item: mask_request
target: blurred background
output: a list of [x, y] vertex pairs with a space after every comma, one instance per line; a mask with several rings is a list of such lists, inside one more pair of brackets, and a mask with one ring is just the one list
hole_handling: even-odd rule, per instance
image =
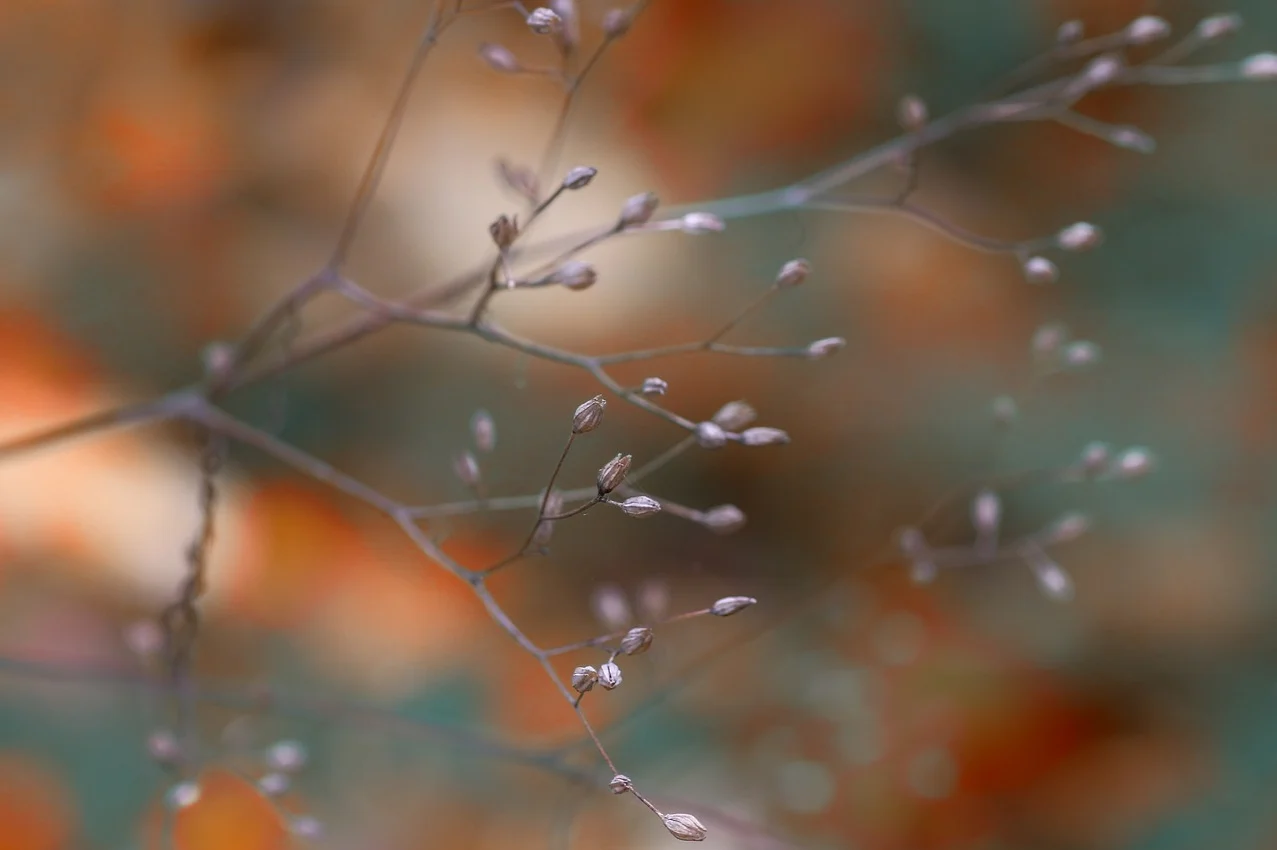
[[[1277, 561], [1277, 87], [1230, 85], [1107, 92], [1084, 101], [1084, 113], [1152, 132], [1160, 149], [1146, 158], [1048, 124], [983, 129], [925, 151], [917, 200], [975, 232], [1012, 239], [1046, 235], [1081, 218], [1105, 228], [1102, 250], [1062, 258], [1059, 284], [1030, 286], [1010, 258], [977, 253], [899, 218], [787, 212], [734, 221], [723, 235], [654, 234], [592, 251], [600, 282], [584, 293], [540, 290], [497, 298], [495, 318], [528, 337], [591, 354], [704, 338], [763, 290], [788, 258], [810, 257], [813, 276], [734, 330], [731, 342], [779, 346], [844, 335], [847, 349], [821, 362], [700, 357], [627, 365], [618, 379], [666, 378], [668, 407], [696, 420], [739, 398], [794, 438], [786, 448], [691, 451], [645, 484], [652, 494], [698, 508], [733, 502], [750, 521], [726, 538], [666, 514], [641, 523], [599, 510], [558, 529], [553, 555], [510, 568], [492, 583], [499, 600], [542, 646], [605, 632], [601, 615], [638, 622], [740, 593], [760, 598], [747, 613], [660, 628], [651, 652], [623, 661], [625, 685], [584, 703], [618, 765], [663, 809], [696, 813], [719, 848], [1260, 848], [1277, 846]], [[0, 6], [0, 432], [6, 437], [192, 382], [208, 343], [236, 338], [269, 304], [323, 266], [431, 5], [423, 0], [186, 0], [182, 3], [8, 0]], [[333, 847], [582, 848], [668, 846], [673, 839], [640, 806], [601, 791], [599, 759], [541, 670], [490, 621], [462, 584], [426, 560], [387, 519], [243, 446], [230, 450], [196, 667], [202, 798], [171, 822], [174, 847], [251, 849], [289, 847], [296, 817], [316, 817]], [[1240, 11], [1247, 27], [1201, 62], [1277, 49], [1277, 7], [1267, 0], [756, 0], [655, 0], [580, 91], [559, 163], [598, 166], [595, 183], [555, 204], [542, 236], [610, 223], [626, 196], [649, 189], [678, 205], [783, 186], [895, 135], [896, 102], [916, 92], [937, 116], [980, 97], [1075, 17], [1093, 34], [1157, 13], [1185, 33], [1205, 14]], [[197, 522], [197, 444], [180, 428], [100, 434], [0, 465], [0, 850], [162, 847], [169, 776], [147, 754], [147, 737], [172, 724], [172, 701], [155, 682], [153, 617], [174, 595]], [[498, 444], [481, 458], [488, 493], [518, 496], [543, 487], [575, 406], [598, 390], [586, 375], [459, 336], [398, 327], [228, 396], [228, 409], [400, 499], [424, 504], [468, 497], [451, 469], [477, 409], [494, 416]], [[490, 253], [488, 222], [522, 207], [496, 177], [496, 162], [537, 163], [561, 97], [546, 78], [495, 74], [476, 57], [480, 42], [501, 42], [531, 66], [553, 63], [553, 48], [510, 10], [461, 20], [429, 58], [387, 172], [351, 257], [350, 276], [385, 298], [440, 285]], [[1145, 480], [1004, 491], [1007, 528], [1021, 534], [1074, 509], [1094, 517], [1094, 532], [1054, 553], [1075, 582], [1072, 602], [1051, 601], [1015, 562], [954, 571], [919, 589], [891, 554], [892, 535], [976, 475], [1071, 463], [1090, 440], [1152, 447], [1159, 469]], [[1032, 331], [1049, 320], [1103, 346], [1102, 365], [1041, 384], [1008, 432], [994, 427], [989, 403], [1028, 384]], [[675, 428], [618, 401], [568, 460], [564, 483], [582, 485], [618, 450], [651, 460], [681, 438]], [[481, 568], [518, 545], [531, 518], [503, 513], [430, 525], [460, 563]], [[289, 792], [270, 802], [252, 786], [279, 739], [301, 741], [310, 758]], [[941, 502], [927, 529], [938, 542], [968, 542], [966, 497]], [[351, 308], [322, 300], [301, 317], [300, 338], [338, 324]], [[583, 0], [584, 37], [595, 38], [606, 5]], [[901, 177], [889, 169], [865, 185], [890, 192]]]

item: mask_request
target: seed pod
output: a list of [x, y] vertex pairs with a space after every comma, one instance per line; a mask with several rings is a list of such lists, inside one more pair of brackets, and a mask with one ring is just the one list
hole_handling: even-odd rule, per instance
[[172, 810], [178, 810], [188, 808], [198, 802], [201, 796], [201, 788], [195, 780], [187, 780], [175, 784], [169, 788], [165, 796], [166, 805]]
[[1078, 340], [1065, 345], [1061, 353], [1061, 360], [1063, 365], [1071, 369], [1084, 369], [1097, 365], [1102, 357], [1101, 349], [1096, 343], [1085, 340]]
[[733, 533], [741, 529], [747, 521], [744, 513], [736, 505], [726, 504], [709, 509], [698, 516], [697, 521], [707, 528], [715, 533], [724, 535]]
[[1087, 251], [1098, 246], [1102, 240], [1102, 234], [1093, 224], [1086, 222], [1078, 222], [1062, 229], [1056, 236], [1056, 243], [1059, 248], [1066, 251], [1075, 252]]
[[1243, 79], [1252, 80], [1270, 80], [1277, 79], [1277, 54], [1266, 52], [1255, 54], [1247, 58], [1241, 63], [1240, 72]]
[[693, 212], [684, 215], [680, 221], [680, 226], [683, 232], [692, 235], [700, 235], [708, 233], [721, 232], [725, 229], [725, 224], [721, 218], [711, 213]]
[[724, 617], [729, 616], [757, 603], [755, 598], [740, 596], [722, 598], [718, 600], [711, 606], [710, 613], [716, 616]]
[[477, 460], [471, 452], [467, 451], [454, 457], [453, 468], [454, 473], [462, 483], [469, 487], [477, 487], [481, 481], [481, 470]]
[[901, 98], [897, 108], [897, 119], [902, 129], [912, 132], [922, 129], [928, 121], [929, 112], [925, 102], [920, 97], [910, 94]]
[[619, 504], [620, 509], [628, 516], [638, 518], [650, 516], [661, 511], [661, 506], [659, 502], [651, 497], [641, 495], [628, 498]]
[[632, 628], [622, 639], [620, 645], [623, 653], [630, 656], [640, 654], [647, 651], [653, 642], [653, 632], [649, 627], [639, 627]]
[[1059, 270], [1055, 263], [1043, 256], [1034, 256], [1027, 259], [1021, 267], [1026, 280], [1031, 283], [1038, 284], [1048, 284], [1056, 282], [1059, 276]]
[[1154, 470], [1155, 460], [1151, 452], [1143, 447], [1136, 446], [1128, 448], [1122, 451], [1113, 462], [1111, 471], [1114, 476], [1121, 479], [1131, 479], [1144, 476]]
[[623, 206], [620, 217], [619, 224], [622, 229], [639, 226], [650, 220], [659, 204], [659, 197], [654, 192], [646, 192], [630, 197]]
[[1072, 583], [1067, 573], [1037, 545], [1030, 543], [1022, 547], [1022, 556], [1034, 573], [1043, 591], [1052, 598], [1065, 602], [1073, 596]]
[[266, 763], [272, 770], [289, 773], [300, 771], [308, 761], [308, 756], [305, 746], [296, 740], [281, 740], [271, 745], [266, 752]]
[[1056, 40], [1057, 44], [1062, 45], [1067, 45], [1072, 44], [1080, 40], [1084, 34], [1084, 26], [1082, 21], [1078, 20], [1070, 20], [1061, 24], [1057, 31]]
[[1112, 449], [1107, 443], [1096, 441], [1088, 444], [1084, 447], [1080, 455], [1079, 464], [1083, 473], [1093, 477], [1101, 474], [1108, 470], [1112, 457]]
[[724, 405], [712, 416], [712, 422], [729, 431], [737, 431], [750, 425], [758, 417], [755, 409], [745, 401], [732, 401]]
[[665, 380], [658, 377], [647, 377], [643, 382], [640, 391], [643, 395], [664, 395], [668, 389], [668, 384]]
[[628, 9], [614, 8], [607, 11], [602, 20], [601, 24], [604, 35], [610, 39], [619, 38], [628, 32], [633, 22], [633, 13]]
[[288, 792], [291, 787], [291, 780], [288, 775], [280, 772], [270, 772], [263, 775], [257, 780], [256, 785], [260, 793], [267, 797], [278, 797]]
[[603, 417], [606, 401], [602, 395], [597, 395], [578, 406], [574, 414], [572, 428], [573, 434], [579, 434], [591, 431], [598, 427]]
[[619, 454], [599, 469], [596, 481], [599, 494], [605, 495], [611, 492], [622, 483], [632, 463], [632, 456]]
[[788, 444], [790, 440], [789, 435], [784, 430], [770, 427], [754, 427], [745, 430], [741, 435], [742, 444], [750, 447]]
[[518, 235], [517, 220], [502, 214], [489, 226], [489, 231], [494, 243], [502, 250], [508, 249]]
[[981, 490], [973, 499], [971, 505], [971, 519], [973, 527], [979, 535], [990, 535], [995, 534], [1000, 524], [1001, 512], [1001, 501], [997, 493], [991, 490]]
[[614, 794], [621, 794], [632, 790], [633, 784], [629, 777], [623, 774], [616, 774], [608, 784]]
[[484, 452], [490, 452], [495, 448], [496, 428], [494, 420], [486, 410], [477, 410], [471, 418], [471, 434], [477, 448]]
[[589, 288], [597, 281], [597, 273], [593, 265], [582, 261], [570, 260], [564, 263], [553, 272], [550, 277], [551, 282], [559, 284], [571, 290], [577, 291]]
[[1197, 34], [1203, 41], [1213, 41], [1227, 36], [1239, 30], [1243, 23], [1241, 16], [1235, 13], [1226, 13], [1210, 16], [1203, 19], [1198, 23]]
[[512, 52], [503, 46], [492, 43], [486, 43], [479, 46], [479, 56], [494, 70], [505, 73], [516, 73], [522, 70], [522, 66]]
[[1053, 323], [1040, 326], [1034, 333], [1031, 343], [1031, 352], [1036, 359], [1046, 360], [1055, 356], [1069, 337], [1069, 332], [1062, 324]]
[[562, 28], [563, 22], [559, 15], [551, 9], [544, 7], [538, 7], [529, 14], [526, 20], [526, 24], [533, 33], [544, 35], [556, 32]]
[[1144, 15], [1133, 20], [1127, 27], [1125, 31], [1127, 41], [1133, 45], [1144, 45], [1167, 37], [1171, 31], [1171, 26], [1165, 19], [1154, 15]]
[[599, 672], [592, 666], [578, 666], [573, 672], [571, 681], [573, 689], [582, 694], [591, 690], [599, 679]]
[[832, 355], [846, 346], [846, 340], [840, 337], [831, 337], [818, 340], [811, 343], [807, 349], [807, 357], [810, 359], [820, 359]]
[[662, 820], [667, 830], [676, 838], [683, 841], [703, 841], [707, 834], [707, 829], [694, 815], [680, 813], [662, 815]]
[[599, 668], [598, 677], [598, 683], [605, 689], [610, 691], [619, 686], [622, 682], [622, 674], [618, 665], [610, 661], [605, 663]]
[[696, 426], [695, 435], [700, 446], [709, 449], [719, 448], [725, 445], [728, 440], [724, 429], [714, 422], [706, 421], [700, 423]]
[[1061, 517], [1044, 531], [1040, 538], [1047, 545], [1053, 545], [1072, 541], [1079, 538], [1089, 531], [1091, 524], [1089, 518], [1080, 513], [1069, 513]]
[[586, 187], [594, 178], [597, 174], [597, 168], [586, 166], [579, 166], [571, 169], [567, 174], [563, 181], [563, 187], [568, 190], [579, 190]]
[[791, 288], [802, 284], [807, 278], [811, 271], [811, 265], [806, 259], [796, 258], [785, 263], [779, 271], [775, 280], [775, 285], [779, 288]]

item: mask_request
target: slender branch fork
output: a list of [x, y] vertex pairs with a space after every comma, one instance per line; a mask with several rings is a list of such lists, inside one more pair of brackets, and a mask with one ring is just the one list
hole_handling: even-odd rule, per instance
[[[441, 286], [426, 287], [403, 301], [386, 300], [342, 272], [380, 183], [422, 67], [446, 28], [464, 14], [524, 7], [506, 2], [466, 5], [463, 0], [437, 0], [414, 52], [326, 265], [269, 308], [221, 358], [214, 358], [203, 381], [155, 399], [100, 412], [1, 444], [0, 460], [111, 429], [178, 421], [196, 426], [206, 436], [200, 502], [203, 519], [188, 552], [189, 575], [177, 602], [169, 608], [173, 685], [185, 681], [198, 620], [195, 605], [204, 582], [204, 566], [213, 538], [213, 515], [223, 440], [251, 447], [375, 509], [396, 523], [424, 555], [471, 588], [494, 622], [540, 665], [575, 712], [595, 748], [614, 775], [616, 767], [580, 706], [592, 683], [567, 687], [551, 660], [576, 651], [606, 649], [612, 659], [633, 649], [634, 629], [551, 648], [539, 647], [509, 616], [485, 583], [490, 574], [536, 551], [533, 544], [556, 522], [581, 515], [593, 505], [608, 502], [640, 516], [650, 501], [676, 515], [704, 521], [706, 513], [636, 494], [638, 483], [694, 446], [779, 438], [689, 419], [656, 403], [647, 388], [625, 387], [607, 367], [680, 355], [819, 358], [841, 346], [837, 338], [789, 348], [729, 345], [720, 340], [794, 281], [784, 268], [773, 284], [703, 340], [642, 350], [588, 355], [517, 337], [489, 318], [488, 308], [502, 291], [559, 284], [581, 289], [593, 282], [593, 270], [565, 272], [576, 257], [608, 239], [671, 230], [694, 233], [721, 228], [723, 221], [798, 209], [902, 215], [976, 250], [1013, 256], [1031, 277], [1047, 267], [1039, 252], [1082, 250], [1097, 244], [1093, 227], [1076, 225], [1050, 237], [1011, 241], [976, 235], [909, 200], [917, 181], [917, 156], [923, 149], [970, 129], [997, 123], [1053, 121], [1127, 149], [1148, 152], [1153, 141], [1136, 128], [1108, 125], [1075, 112], [1076, 103], [1095, 90], [1122, 86], [1203, 84], [1277, 77], [1277, 55], [1261, 54], [1240, 62], [1190, 67], [1175, 65], [1218, 37], [1204, 21], [1190, 36], [1147, 60], [1132, 63], [1128, 53], [1149, 44], [1149, 18], [1141, 18], [1123, 31], [1060, 46], [1011, 75], [1003, 89], [1013, 90], [932, 121], [921, 119], [904, 135], [786, 187], [674, 209], [654, 219], [655, 199], [635, 196], [612, 227], [527, 245], [527, 226], [544, 215], [564, 192], [589, 182], [571, 176], [551, 192], [528, 192], [529, 216], [521, 233], [515, 220], [493, 223], [496, 259]], [[225, 412], [216, 402], [226, 394], [337, 350], [395, 323], [471, 335], [532, 357], [582, 370], [618, 398], [686, 432], [672, 448], [627, 476], [629, 458], [616, 481], [605, 487], [606, 466], [596, 487], [554, 491], [579, 431], [575, 424], [544, 490], [536, 494], [422, 506], [398, 499]], [[478, 570], [455, 561], [421, 526], [421, 522], [479, 511], [536, 510], [536, 516], [522, 545], [504, 560]], [[564, 98], [532, 185], [538, 187], [556, 167], [573, 104], [587, 77], [647, 3], [638, 2], [623, 19], [604, 23], [605, 36], [591, 52], [580, 54], [578, 22], [544, 18], [560, 55], [558, 67], [541, 74], [563, 86]], [[266, 360], [265, 352], [313, 299], [328, 292], [355, 304], [359, 313], [348, 322], [287, 346], [282, 355]], [[848, 194], [842, 191], [862, 177], [897, 162], [909, 166], [906, 187], [888, 198]], [[988, 550], [998, 557], [1024, 557], [1043, 564], [1042, 535]], [[1086, 66], [1033, 85], [1024, 84], [1060, 62], [1085, 60]], [[485, 287], [476, 304], [459, 317], [446, 306], [478, 285]], [[655, 623], [659, 628], [692, 617], [723, 613], [717, 606], [735, 597]], [[631, 792], [641, 803], [657, 811], [626, 777], [617, 776], [612, 790]], [[507, 71], [539, 73], [502, 54], [489, 61]], [[908, 553], [919, 564], [943, 550], [925, 550], [915, 541]], [[558, 509], [563, 500], [584, 500], [575, 509]], [[961, 553], [948, 553], [948, 564], [963, 562]], [[614, 490], [629, 500], [616, 503], [607, 495]], [[672, 833], [687, 826], [666, 822]]]

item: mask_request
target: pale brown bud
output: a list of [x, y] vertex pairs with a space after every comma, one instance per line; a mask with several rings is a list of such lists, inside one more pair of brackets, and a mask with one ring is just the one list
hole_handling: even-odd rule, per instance
[[661, 505], [657, 500], [647, 496], [642, 495], [629, 498], [619, 503], [619, 508], [628, 516], [638, 518], [648, 517], [661, 511]]
[[512, 52], [503, 46], [492, 43], [480, 44], [479, 53], [480, 57], [493, 69], [504, 73], [516, 73], [522, 70], [522, 66]]
[[597, 174], [597, 168], [586, 166], [579, 166], [571, 169], [565, 177], [562, 184], [565, 189], [574, 191], [582, 189], [589, 185]]
[[811, 343], [807, 349], [807, 357], [810, 359], [820, 359], [832, 355], [846, 346], [846, 340], [840, 337], [832, 337], [818, 340]]
[[627, 776], [623, 774], [618, 774], [609, 782], [609, 786], [614, 794], [621, 794], [632, 790], [633, 786], [631, 779]]
[[1125, 449], [1117, 457], [1112, 464], [1111, 471], [1116, 478], [1129, 479], [1141, 477], [1153, 471], [1155, 464], [1154, 455], [1146, 448], [1138, 446]]
[[572, 290], [577, 291], [587, 289], [597, 281], [597, 273], [593, 265], [582, 261], [569, 260], [557, 268], [550, 276], [550, 280]]
[[758, 417], [755, 409], [745, 401], [731, 401], [726, 404], [713, 415], [712, 422], [729, 431], [737, 431], [750, 425]]
[[596, 480], [598, 492], [605, 495], [611, 492], [622, 483], [632, 464], [632, 456], [619, 454], [600, 468]]
[[723, 428], [714, 422], [706, 421], [698, 424], [695, 430], [695, 435], [700, 446], [709, 449], [719, 448], [725, 445], [727, 441], [727, 437]]
[[619, 686], [622, 682], [622, 674], [618, 665], [613, 662], [609, 661], [600, 666], [598, 673], [598, 682], [605, 690], [612, 690]]
[[566, 53], [572, 52], [580, 42], [580, 31], [576, 0], [550, 0], [549, 6], [561, 19], [562, 25], [554, 34], [560, 49]]
[[606, 401], [602, 395], [597, 395], [578, 406], [574, 414], [572, 429], [574, 434], [586, 433], [595, 429], [601, 423], [606, 405]]
[[811, 265], [806, 259], [796, 258], [785, 263], [780, 270], [775, 280], [775, 285], [779, 288], [790, 288], [802, 284], [808, 277], [811, 271]]
[[664, 395], [668, 389], [668, 384], [665, 380], [658, 377], [647, 377], [643, 382], [640, 391], [643, 395]]
[[640, 654], [647, 651], [653, 642], [653, 631], [647, 627], [634, 627], [622, 638], [620, 646], [623, 653], [630, 656]]
[[471, 433], [477, 449], [484, 452], [490, 452], [495, 448], [496, 434], [496, 427], [493, 418], [485, 410], [477, 410], [471, 418]]
[[700, 235], [708, 233], [721, 232], [725, 229], [725, 224], [721, 218], [714, 214], [702, 212], [693, 212], [685, 215], [680, 219], [680, 226], [683, 232], [692, 235]]
[[178, 810], [188, 808], [198, 802], [201, 796], [201, 788], [195, 780], [186, 780], [175, 784], [169, 788], [165, 796], [166, 805], [172, 810]]
[[526, 23], [530, 30], [537, 34], [550, 34], [558, 31], [563, 27], [563, 22], [559, 15], [553, 10], [545, 7], [537, 7], [526, 18]]
[[610, 39], [619, 38], [628, 32], [633, 22], [633, 11], [626, 9], [614, 8], [607, 11], [602, 20], [602, 29], [606, 37]]
[[676, 838], [683, 841], [703, 841], [707, 834], [707, 829], [697, 818], [689, 814], [675, 813], [662, 815], [662, 820], [667, 830]]
[[1054, 283], [1059, 278], [1059, 270], [1055, 263], [1046, 257], [1034, 256], [1027, 259], [1021, 267], [1026, 280], [1031, 283], [1038, 284], [1045, 284]]
[[659, 204], [659, 199], [654, 192], [646, 192], [630, 197], [623, 206], [619, 222], [620, 228], [626, 228], [640, 226], [650, 220]]
[[1241, 16], [1235, 13], [1227, 13], [1210, 16], [1203, 19], [1198, 23], [1197, 32], [1200, 38], [1207, 41], [1213, 41], [1230, 35], [1240, 29], [1243, 23]]
[[729, 616], [743, 609], [756, 604], [757, 600], [755, 598], [740, 596], [722, 598], [718, 600], [711, 606], [710, 613], [716, 616], [724, 617]]
[[1144, 15], [1133, 20], [1127, 27], [1125, 33], [1129, 43], [1135, 45], [1145, 45], [1164, 38], [1170, 34], [1171, 30], [1170, 24], [1163, 18], [1153, 15]]
[[1098, 228], [1087, 222], [1078, 222], [1060, 230], [1056, 237], [1056, 244], [1063, 250], [1075, 252], [1090, 250], [1098, 246], [1102, 240], [1102, 235]]
[[592, 666], [578, 666], [573, 672], [571, 682], [573, 689], [582, 694], [592, 690], [599, 677], [598, 671]]
[[741, 433], [741, 441], [743, 445], [752, 447], [789, 444], [790, 440], [789, 435], [784, 430], [770, 427], [752, 427]]
[[518, 235], [517, 219], [513, 219], [503, 214], [490, 225], [489, 230], [491, 237], [498, 248], [505, 251], [514, 241]]
[[453, 470], [458, 479], [468, 487], [475, 487], [479, 485], [482, 479], [480, 467], [476, 458], [471, 452], [467, 451], [455, 456], [453, 463]]
[[733, 533], [741, 529], [746, 524], [746, 515], [735, 505], [726, 504], [714, 507], [700, 514], [697, 520], [704, 526], [715, 533], [724, 535]]
[[1241, 63], [1240, 70], [1243, 79], [1264, 81], [1277, 79], [1277, 54], [1270, 52], [1263, 52], [1248, 57]]

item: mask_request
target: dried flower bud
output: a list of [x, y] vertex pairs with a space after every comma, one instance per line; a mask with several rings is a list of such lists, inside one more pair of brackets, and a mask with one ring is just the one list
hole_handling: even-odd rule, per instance
[[481, 481], [481, 469], [475, 456], [471, 452], [467, 451], [455, 456], [453, 463], [453, 470], [458, 479], [468, 487], [477, 487]]
[[1056, 236], [1056, 244], [1063, 250], [1074, 252], [1086, 251], [1097, 247], [1102, 240], [1102, 235], [1098, 228], [1087, 222], [1078, 222], [1062, 229]]
[[1022, 267], [1023, 274], [1028, 282], [1036, 284], [1048, 284], [1056, 282], [1059, 276], [1059, 270], [1055, 263], [1046, 257], [1034, 256], [1026, 260]]
[[1107, 443], [1096, 441], [1087, 444], [1083, 449], [1080, 455], [1079, 462], [1082, 472], [1090, 476], [1097, 476], [1108, 470], [1112, 456], [1112, 449]]
[[599, 494], [607, 494], [611, 492], [622, 483], [632, 463], [632, 456], [619, 454], [600, 468], [596, 481]]
[[664, 380], [658, 377], [647, 377], [643, 382], [640, 391], [643, 395], [664, 395], [668, 389], [668, 383]]
[[719, 448], [725, 445], [727, 441], [726, 433], [722, 427], [711, 421], [700, 422], [696, 427], [695, 435], [698, 442], [701, 447], [709, 449]]
[[994, 423], [1000, 427], [1009, 427], [1015, 423], [1019, 415], [1017, 402], [1010, 396], [1002, 395], [994, 398], [991, 405], [991, 411]]
[[1277, 54], [1270, 52], [1254, 54], [1242, 61], [1240, 70], [1242, 78], [1250, 80], [1270, 80], [1277, 79]]
[[1197, 30], [1198, 37], [1206, 41], [1213, 41], [1231, 35], [1241, 28], [1243, 22], [1241, 16], [1235, 13], [1227, 13], [1210, 16], [1203, 19], [1198, 23]]
[[578, 667], [573, 671], [571, 682], [573, 689], [582, 694], [592, 690], [599, 677], [598, 670], [592, 666], [587, 665]]
[[1063, 516], [1045, 530], [1040, 536], [1044, 544], [1053, 545], [1072, 541], [1079, 538], [1089, 531], [1091, 524], [1089, 518], [1080, 513], [1070, 513]]
[[758, 417], [755, 409], [745, 401], [730, 401], [717, 411], [712, 418], [712, 422], [727, 430], [737, 431], [751, 424]]
[[1034, 333], [1031, 343], [1031, 351], [1036, 359], [1050, 359], [1057, 355], [1061, 346], [1068, 340], [1069, 332], [1062, 324], [1054, 323], [1040, 326]]
[[928, 121], [929, 113], [925, 102], [918, 96], [910, 94], [901, 98], [897, 107], [897, 119], [901, 127], [906, 131], [913, 132], [921, 129]]
[[167, 730], [156, 730], [147, 737], [146, 744], [147, 754], [157, 763], [163, 765], [170, 765], [179, 762], [182, 757], [182, 747], [175, 735]]
[[477, 448], [484, 452], [490, 452], [495, 448], [496, 434], [496, 428], [494, 420], [486, 410], [477, 410], [471, 418], [471, 434]]
[[599, 668], [598, 677], [598, 683], [605, 689], [610, 691], [619, 686], [622, 682], [622, 674], [618, 665], [610, 661], [605, 663]]
[[991, 535], [996, 532], [1000, 523], [1001, 513], [1001, 501], [997, 493], [991, 490], [982, 490], [973, 498], [971, 506], [971, 519], [973, 527], [979, 535]]
[[621, 650], [624, 654], [632, 656], [646, 652], [650, 647], [653, 641], [653, 631], [647, 627], [634, 627], [621, 640]]
[[667, 830], [676, 838], [683, 841], [703, 841], [707, 834], [707, 830], [699, 820], [691, 814], [675, 813], [662, 815], [662, 820]]
[[175, 784], [169, 788], [165, 796], [166, 805], [173, 810], [178, 810], [187, 808], [198, 802], [201, 796], [201, 788], [195, 780], [187, 780]]
[[579, 166], [573, 168], [568, 172], [563, 181], [563, 187], [568, 190], [579, 190], [588, 186], [597, 174], [597, 168], [586, 166]]
[[661, 511], [661, 505], [657, 500], [647, 496], [640, 495], [629, 498], [619, 503], [620, 510], [628, 516], [638, 518], [648, 517]]
[[1033, 571], [1042, 589], [1049, 597], [1061, 601], [1066, 601], [1072, 597], [1073, 593], [1072, 583], [1067, 573], [1036, 544], [1028, 544], [1021, 550], [1025, 561]]
[[503, 46], [492, 43], [480, 44], [479, 53], [480, 57], [494, 70], [505, 73], [516, 73], [522, 70], [522, 66], [512, 52]]
[[325, 830], [322, 822], [313, 816], [305, 815], [295, 815], [288, 822], [289, 831], [294, 835], [307, 840], [317, 840], [323, 838]]
[[591, 603], [592, 610], [597, 620], [609, 629], [618, 629], [630, 623], [633, 618], [630, 606], [623, 591], [615, 585], [603, 585], [596, 589], [592, 596]]
[[1120, 75], [1123, 65], [1121, 57], [1110, 53], [1095, 57], [1082, 71], [1081, 79], [1086, 88], [1091, 89], [1099, 88], [1113, 82]]
[[1080, 40], [1084, 34], [1084, 25], [1082, 21], [1078, 20], [1070, 20], [1061, 24], [1057, 31], [1056, 38], [1056, 43], [1060, 45], [1067, 45], [1072, 44]]
[[1155, 464], [1155, 459], [1151, 451], [1143, 447], [1136, 446], [1125, 449], [1117, 456], [1112, 465], [1111, 472], [1115, 477], [1122, 479], [1131, 479], [1141, 477], [1153, 471]]
[[579, 434], [591, 431], [598, 427], [603, 417], [606, 401], [602, 395], [597, 395], [578, 406], [574, 414], [572, 428], [573, 434]]
[[654, 192], [646, 192], [630, 197], [623, 205], [619, 221], [619, 227], [626, 228], [640, 226], [650, 220], [659, 204], [659, 199]]
[[601, 24], [604, 35], [610, 39], [619, 38], [628, 32], [633, 22], [633, 12], [627, 9], [614, 8], [609, 10], [604, 14]]
[[1171, 26], [1165, 19], [1154, 15], [1144, 15], [1133, 20], [1126, 28], [1126, 37], [1128, 42], [1133, 45], [1144, 45], [1167, 37], [1171, 31]]
[[497, 162], [498, 173], [504, 183], [518, 194], [531, 201], [535, 202], [539, 194], [539, 185], [536, 175], [528, 168], [514, 165], [503, 159]]
[[518, 234], [517, 220], [511, 218], [503, 214], [490, 225], [489, 230], [492, 239], [499, 249], [505, 250], [513, 243]]
[[738, 596], [720, 598], [710, 607], [710, 613], [716, 616], [724, 617], [729, 616], [743, 609], [756, 604], [757, 600], [755, 598]]
[[273, 770], [290, 773], [300, 771], [307, 764], [308, 757], [305, 746], [296, 740], [281, 740], [271, 745], [266, 752], [266, 763]]
[[840, 337], [831, 337], [818, 340], [811, 343], [807, 349], [807, 357], [810, 359], [820, 359], [832, 355], [846, 346], [846, 340]]
[[752, 427], [741, 433], [741, 441], [743, 445], [753, 447], [789, 444], [790, 438], [785, 430], [769, 427]]
[[695, 235], [718, 232], [722, 232], [725, 228], [725, 224], [719, 216], [710, 213], [700, 212], [693, 212], [684, 215], [680, 221], [680, 227], [684, 233]]
[[1061, 353], [1061, 362], [1069, 369], [1083, 369], [1095, 366], [1099, 363], [1102, 357], [1101, 349], [1096, 343], [1085, 340], [1079, 340], [1066, 344]]
[[1156, 140], [1151, 136], [1137, 127], [1126, 125], [1112, 127], [1105, 136], [1105, 139], [1115, 146], [1123, 149], [1145, 154], [1155, 153], [1157, 146]]
[[609, 782], [609, 786], [614, 794], [621, 794], [632, 790], [633, 786], [631, 779], [627, 776], [622, 774], [618, 774]]
[[746, 524], [746, 516], [736, 505], [724, 504], [710, 509], [698, 515], [697, 520], [708, 529], [718, 534], [724, 535], [733, 533], [741, 529]]
[[801, 258], [796, 258], [785, 263], [776, 276], [775, 285], [779, 288], [791, 288], [801, 284], [809, 277], [811, 270], [811, 266], [808, 260]]
[[551, 9], [544, 7], [537, 7], [529, 14], [526, 20], [527, 25], [531, 31], [537, 34], [550, 34], [556, 32], [562, 28], [563, 22], [559, 15]]
[[568, 260], [558, 267], [550, 276], [550, 281], [561, 285], [571, 290], [577, 291], [586, 289], [592, 286], [597, 280], [597, 273], [593, 265], [586, 262], [574, 260]]
[[260, 793], [267, 797], [277, 797], [286, 793], [290, 790], [292, 782], [289, 776], [280, 772], [271, 772], [263, 775], [257, 780], [256, 785]]

